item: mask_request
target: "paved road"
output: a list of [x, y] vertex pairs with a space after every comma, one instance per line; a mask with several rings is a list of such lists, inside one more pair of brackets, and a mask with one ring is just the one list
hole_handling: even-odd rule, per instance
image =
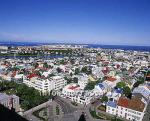
[[48, 121], [54, 121], [53, 112], [53, 106], [51, 105], [47, 107], [48, 113], [49, 113], [49, 117]]
[[40, 119], [31, 114], [29, 114], [24, 117], [29, 121], [42, 121]]
[[76, 109], [70, 106], [70, 104], [69, 104], [64, 101], [59, 97], [55, 97], [54, 101], [55, 99], [55, 103], [56, 102], [60, 105], [64, 114], [68, 114], [73, 113]]
[[90, 120], [92, 119], [90, 118], [88, 113], [86, 112], [89, 111], [82, 107], [78, 108], [80, 107], [76, 108], [74, 107], [69, 103], [68, 103], [67, 99], [63, 99], [59, 97], [55, 97], [54, 101], [55, 99], [55, 103], [56, 102], [61, 106], [63, 113], [62, 121], [78, 121], [82, 113], [84, 112], [86, 116], [84, 117], [86, 117], [86, 121], [92, 121], [94, 120]]
[[[85, 106], [80, 106], [80, 105], [76, 107], [72, 106], [70, 102], [69, 103], [68, 99], [64, 99], [60, 97], [56, 96], [58, 97], [55, 97], [54, 102], [53, 101], [50, 105], [46, 105], [49, 107], [47, 107], [49, 114], [49, 120], [47, 121], [78, 121], [82, 113], [84, 112], [85, 114], [86, 121], [102, 121], [104, 120], [97, 119], [93, 119], [93, 118], [90, 114], [89, 110], [89, 106], [83, 107]], [[41, 121], [30, 113], [32, 112], [28, 113], [28, 115], [26, 115], [26, 118], [30, 121]], [[58, 104], [61, 108], [61, 112], [60, 110], [61, 114], [58, 116], [57, 117], [55, 113], [55, 109], [54, 107]], [[30, 120], [31, 119], [33, 120]]]
[[73, 115], [75, 114], [67, 114], [63, 116], [62, 121], [77, 121], [79, 120], [76, 120], [75, 116]]
[[143, 121], [150, 121], [150, 101], [149, 103], [146, 110], [145, 114], [143, 118]]

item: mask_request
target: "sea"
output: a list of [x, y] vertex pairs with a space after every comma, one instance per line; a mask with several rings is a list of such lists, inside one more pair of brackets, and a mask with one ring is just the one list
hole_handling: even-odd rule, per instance
[[[137, 46], [123, 45], [107, 45], [93, 44], [86, 44], [86, 46], [86, 47], [91, 48], [96, 48], [111, 49], [118, 49], [125, 50], [140, 51], [145, 51], [150, 52], [150, 45], [148, 46]], [[51, 44], [49, 45], [54, 44], [67, 44], [65, 43], [46, 43], [32, 42], [16, 42], [12, 41], [14, 42], [10, 41], [12, 42], [8, 41], [10, 42], [4, 41], [0, 41], [0, 46], [35, 46], [46, 45]], [[82, 44], [70, 44], [73, 45], [82, 45]], [[84, 45], [85, 45], [84, 43], [83, 46]]]

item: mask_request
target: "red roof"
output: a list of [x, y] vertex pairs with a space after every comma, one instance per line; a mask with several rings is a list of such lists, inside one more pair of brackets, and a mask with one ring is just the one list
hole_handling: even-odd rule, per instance
[[106, 81], [107, 80], [113, 82], [117, 79], [114, 77], [107, 77]]
[[129, 100], [128, 99], [124, 97], [120, 97], [118, 101], [118, 106], [122, 106], [123, 107], [128, 108], [129, 104]]
[[109, 68], [107, 67], [101, 71], [105, 74], [107, 74], [109, 72]]
[[33, 77], [37, 77], [37, 75], [35, 74], [31, 74], [26, 77], [30, 79]]
[[68, 89], [74, 90], [75, 89], [80, 86], [70, 86]]

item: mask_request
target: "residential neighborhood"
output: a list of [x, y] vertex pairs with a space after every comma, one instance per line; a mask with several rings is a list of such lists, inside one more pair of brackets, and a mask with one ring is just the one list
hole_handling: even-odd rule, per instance
[[[9, 54], [6, 56], [1, 56], [0, 63], [0, 103], [10, 109], [14, 108], [17, 113], [23, 114], [24, 111], [28, 110], [34, 106], [27, 106], [30, 99], [26, 98], [27, 95], [22, 95], [17, 92], [23, 86], [32, 90], [37, 91], [36, 94], [45, 97], [45, 102], [51, 99], [55, 101], [55, 96], [59, 97], [63, 100], [70, 101], [70, 104], [75, 107], [82, 106], [87, 109], [93, 118], [103, 119], [103, 120], [107, 119], [107, 114], [112, 117], [120, 118], [120, 120], [141, 121], [146, 121], [144, 117], [150, 116], [146, 113], [149, 109], [148, 107], [150, 100], [150, 52], [131, 51], [127, 51], [116, 49], [89, 48], [85, 46], [80, 45], [76, 46], [66, 45], [57, 46], [53, 45], [54, 46], [21, 47], [15, 47], [15, 51], [12, 52], [12, 48], [1, 47], [1, 54], [3, 55], [5, 50]], [[29, 56], [22, 55], [20, 58], [19, 51]], [[35, 52], [38, 55], [37, 50], [42, 56], [35, 56]], [[105, 114], [104, 116], [99, 115], [99, 111]], [[39, 101], [35, 106], [43, 103], [42, 99], [40, 103]], [[97, 115], [93, 117], [91, 112], [93, 112]], [[66, 52], [60, 52], [66, 48]], [[57, 55], [57, 57], [53, 57], [50, 55]], [[34, 98], [32, 102], [37, 102]], [[95, 105], [96, 102], [100, 102], [96, 106]], [[43, 48], [40, 52], [39, 48]], [[53, 95], [54, 91], [57, 95]], [[56, 53], [50, 54], [55, 51]], [[12, 56], [13, 53], [16, 56]]]

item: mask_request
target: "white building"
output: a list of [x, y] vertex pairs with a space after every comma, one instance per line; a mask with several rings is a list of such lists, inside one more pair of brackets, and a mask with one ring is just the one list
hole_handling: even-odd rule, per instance
[[8, 95], [4, 93], [0, 93], [0, 104], [1, 104], [10, 109], [14, 108], [16, 112], [19, 111], [20, 106], [19, 103], [19, 97], [15, 95]]
[[143, 95], [146, 99], [150, 100], [150, 83], [146, 83], [148, 84], [140, 85], [138, 87], [134, 88], [133, 93], [134, 94], [135, 93], [139, 93]]
[[102, 69], [101, 67], [96, 67], [98, 66], [92, 68], [92, 73], [94, 76], [95, 77], [98, 79], [101, 78], [101, 80], [104, 76], [104, 72], [103, 74]]
[[106, 112], [113, 115], [116, 115], [116, 111], [117, 103], [113, 101], [108, 101], [106, 104]]
[[137, 121], [142, 121], [144, 114], [145, 111], [147, 107], [147, 103], [145, 102], [143, 98], [141, 99], [135, 96], [133, 96], [132, 99], [128, 99], [125, 97], [120, 97], [117, 103], [116, 102], [112, 102], [112, 101], [107, 102], [106, 107], [106, 112], [117, 116], [123, 118], [128, 119], [126, 120]]
[[66, 84], [67, 83], [65, 79], [64, 81], [64, 78], [59, 76], [54, 76], [48, 79], [49, 78], [39, 78], [35, 76], [36, 77], [29, 78], [31, 79], [24, 79], [23, 82], [24, 83], [30, 87], [33, 87], [41, 92], [45, 94], [48, 93], [50, 93], [51, 90], [59, 90], [63, 88]]
[[85, 105], [89, 104], [92, 100], [94, 95], [93, 95], [92, 91], [89, 91], [79, 90], [76, 94], [75, 96], [71, 97], [71, 100], [77, 103], [79, 103]]
[[62, 93], [64, 96], [65, 97], [67, 97], [71, 99], [72, 96], [76, 96], [75, 95], [80, 89], [79, 85], [75, 83], [72, 83], [67, 85], [63, 88]]
[[116, 84], [122, 80], [119, 79], [121, 78], [117, 76], [115, 77], [107, 77], [107, 79], [103, 82], [96, 85], [95, 86], [94, 90], [95, 96], [99, 96], [111, 91], [116, 85]]
[[79, 85], [75, 83], [73, 83], [66, 85], [63, 89], [62, 91], [63, 97], [68, 98], [72, 101], [78, 103], [86, 105], [90, 103], [94, 95], [95, 94], [91, 92], [93, 91], [85, 91], [81, 89]]
[[81, 74], [83, 75], [79, 75], [78, 78], [78, 84], [82, 90], [83, 89], [84, 89], [88, 83], [89, 82], [88, 77], [86, 74]]

